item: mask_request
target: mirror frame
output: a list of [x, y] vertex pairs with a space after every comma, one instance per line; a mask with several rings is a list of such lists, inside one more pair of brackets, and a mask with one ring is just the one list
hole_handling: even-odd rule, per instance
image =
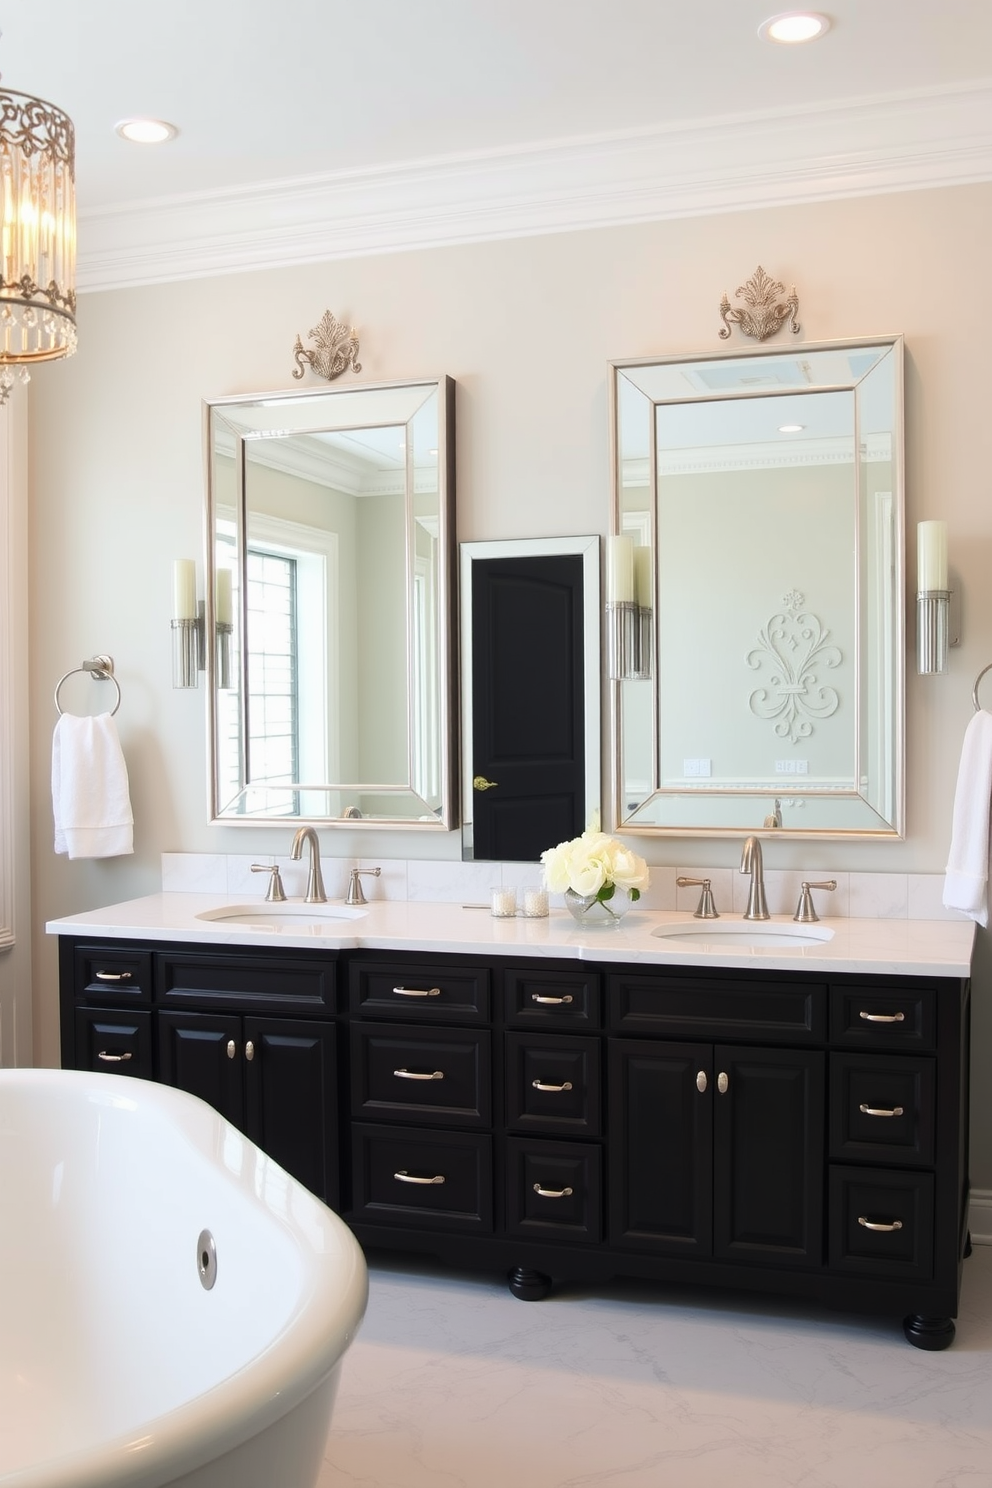
[[[753, 826], [663, 825], [632, 821], [623, 809], [623, 732], [621, 680], [609, 679], [610, 761], [610, 805], [614, 829], [628, 835], [731, 838], [754, 834], [795, 839], [891, 841], [904, 838], [906, 774], [905, 767], [905, 654], [904, 337], [892, 335], [778, 346], [762, 344], [686, 354], [618, 360], [609, 362], [609, 402], [612, 496], [611, 531], [615, 536], [623, 531], [623, 495], [619, 419], [619, 377], [629, 370], [672, 367], [779, 356], [793, 362], [811, 354], [871, 350], [893, 354], [892, 490], [894, 514], [894, 555], [892, 632], [894, 636], [892, 722], [894, 776], [891, 820], [878, 827], [761, 827], [761, 815]], [[658, 691], [659, 619], [657, 598], [658, 563], [652, 560], [653, 646], [655, 663], [652, 669], [652, 751], [654, 783], [644, 803], [660, 794], [679, 794], [671, 788], [664, 792], [658, 784], [662, 714]], [[651, 552], [657, 552], [658, 532], [657, 422], [652, 432], [649, 466]], [[652, 407], [710, 400], [718, 395], [687, 396], [681, 399], [651, 399]], [[733, 792], [767, 804], [775, 791], [764, 787]], [[848, 383], [829, 384], [829, 391], [855, 391], [861, 379], [853, 377]], [[820, 793], [783, 787], [777, 794], [810, 797]], [[782, 388], [763, 393], [736, 394], [740, 397], [761, 397], [789, 391]], [[858, 721], [857, 743], [860, 748], [861, 725]], [[862, 795], [854, 790], [846, 799]], [[860, 651], [858, 666], [864, 665]]]
[[[435, 820], [406, 816], [345, 817], [338, 814], [238, 814], [220, 809], [218, 772], [217, 647], [206, 643], [209, 822], [213, 825], [256, 828], [306, 823], [352, 831], [388, 830], [450, 832], [458, 826], [458, 796], [456, 732], [457, 698], [455, 607], [455, 382], [447, 375], [441, 377], [374, 383], [353, 382], [341, 387], [314, 387], [227, 396], [203, 401], [203, 431], [206, 479], [204, 635], [215, 635], [215, 532], [217, 515], [213, 455], [213, 412], [229, 417], [240, 408], [310, 403], [316, 412], [311, 431], [304, 427], [292, 432], [342, 432], [362, 427], [353, 416], [334, 418], [335, 406], [347, 398], [350, 407], [358, 395], [423, 390], [425, 400], [434, 391], [437, 398], [438, 497], [436, 646], [438, 771], [440, 803]], [[244, 569], [246, 518], [244, 436], [240, 436], [235, 464], [239, 562]], [[412, 785], [386, 787], [362, 782], [297, 782], [295, 788], [309, 792], [366, 790], [380, 795], [389, 791], [413, 794]], [[412, 507], [412, 477], [408, 466], [404, 513], [407, 542], [408, 600], [410, 592], [410, 535], [414, 518]], [[240, 687], [243, 700], [247, 673], [247, 653], [240, 656]], [[369, 417], [368, 426], [382, 425], [382, 418]], [[410, 672], [408, 649], [407, 702], [408, 717]], [[240, 632], [245, 635], [245, 618], [242, 610]], [[277, 788], [283, 792], [295, 789], [292, 785]], [[243, 781], [241, 792], [252, 787]]]

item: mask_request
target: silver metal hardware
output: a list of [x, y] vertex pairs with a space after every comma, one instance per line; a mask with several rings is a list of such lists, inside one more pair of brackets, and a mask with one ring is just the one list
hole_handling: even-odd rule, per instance
[[350, 879], [345, 904], [353, 906], [368, 903], [360, 881], [362, 875], [374, 876], [378, 878], [381, 874], [381, 866], [370, 869], [361, 869], [357, 867], [350, 870]]
[[315, 328], [308, 331], [308, 338], [314, 342], [313, 349], [305, 349], [298, 333], [292, 354], [297, 365], [292, 375], [296, 380], [303, 377], [305, 363], [309, 365], [315, 373], [331, 382], [350, 366], [358, 374], [361, 370], [361, 365], [358, 361], [359, 345], [358, 332], [353, 328], [347, 328], [327, 309]]
[[727, 1074], [721, 1071], [718, 1075], [717, 1086], [719, 1093], [723, 1094], [727, 1093], [729, 1086], [729, 1078]]
[[234, 1059], [236, 1056], [236, 1042], [232, 1039], [227, 1042], [226, 1049], [226, 1054], [229, 1059]]
[[799, 902], [793, 920], [799, 923], [815, 923], [819, 918], [812, 900], [811, 891], [814, 889], [832, 891], [836, 889], [837, 883], [835, 879], [818, 882], [802, 881]]
[[572, 995], [568, 994], [557, 996], [553, 996], [543, 995], [535, 992], [531, 994], [531, 998], [535, 1003], [547, 1005], [562, 1005], [572, 1003], [573, 999]]
[[287, 897], [285, 893], [278, 864], [262, 864], [252, 863], [249, 870], [254, 873], [267, 873], [271, 876], [265, 895], [266, 902], [284, 902]]
[[197, 1238], [196, 1251], [197, 1270], [200, 1282], [205, 1290], [211, 1290], [216, 1280], [217, 1270], [217, 1259], [215, 1241], [209, 1229], [203, 1229]]
[[415, 1080], [426, 1081], [441, 1080], [445, 1077], [443, 1071], [423, 1072], [411, 1071], [401, 1068], [393, 1071], [394, 1077]]
[[444, 1175], [436, 1175], [428, 1177], [413, 1175], [404, 1170], [393, 1173], [394, 1179], [401, 1182], [420, 1185], [441, 1185], [446, 1181]]
[[744, 334], [762, 342], [773, 334], [791, 317], [791, 329], [794, 335], [799, 333], [798, 311], [800, 306], [794, 284], [787, 298], [779, 300], [785, 293], [784, 283], [773, 280], [759, 264], [752, 277], [736, 289], [737, 296], [744, 298], [745, 306], [732, 309], [726, 292], [721, 298], [720, 313], [724, 326], [718, 333], [720, 339], [727, 340], [731, 334], [731, 323], [737, 323]]
[[947, 671], [947, 653], [950, 642], [950, 590], [917, 591], [917, 674], [922, 675], [940, 674]]
[[477, 791], [484, 792], [494, 788], [498, 788], [498, 782], [491, 781], [482, 775], [476, 775], [473, 779], [473, 788]]
[[871, 1231], [884, 1232], [891, 1232], [901, 1230], [903, 1226], [901, 1221], [897, 1220], [890, 1222], [883, 1223], [870, 1221], [867, 1217], [859, 1216], [858, 1221], [859, 1225]]
[[574, 1190], [569, 1186], [559, 1190], [551, 1190], [543, 1188], [539, 1183], [533, 1183], [533, 1191], [540, 1196], [549, 1198], [558, 1199], [571, 1196]]
[[254, 1058], [255, 1051], [253, 1042], [249, 1039], [245, 1045], [244, 1054], [247, 1061], [251, 1062]]
[[103, 971], [96, 971], [94, 974], [95, 979], [107, 982], [119, 982], [131, 980], [132, 974], [130, 971], [124, 971], [119, 973], [115, 973]]
[[112, 717], [117, 713], [121, 700], [121, 687], [115, 676], [113, 657], [102, 654], [84, 662], [78, 667], [71, 669], [61, 677], [55, 689], [54, 700], [56, 709], [60, 716], [63, 714], [59, 698], [61, 688], [68, 678], [80, 672], [90, 673], [96, 680], [111, 680], [116, 690], [116, 700], [114, 706], [110, 711]]
[[716, 909], [711, 889], [711, 880], [707, 878], [702, 879], [680, 876], [676, 880], [678, 887], [695, 886], [700, 886], [702, 891], [697, 908], [693, 913], [694, 917], [702, 919], [714, 919], [719, 917], [719, 913]]
[[979, 699], [979, 685], [983, 677], [992, 670], [992, 662], [981, 669], [976, 678], [972, 694], [972, 699], [975, 713], [981, 711], [981, 705]]
[[773, 811], [764, 818], [763, 827], [770, 829], [777, 829], [782, 828], [783, 824], [781, 805], [781, 800], [775, 797]]
[[696, 1080], [696, 1085], [697, 1089], [700, 1093], [704, 1093], [708, 1087], [708, 1079], [705, 1071], [701, 1070], [697, 1073]]
[[441, 995], [441, 989], [436, 987], [428, 989], [408, 989], [404, 987], [396, 986], [391, 990], [397, 995], [412, 997], [433, 997]]
[[751, 881], [746, 909], [742, 918], [752, 921], [758, 920], [763, 921], [770, 918], [767, 907], [763, 877], [763, 858], [761, 844], [753, 834], [744, 841], [739, 872], [743, 874], [751, 874]]
[[556, 1093], [569, 1091], [573, 1088], [572, 1083], [567, 1081], [561, 1084], [550, 1084], [536, 1079], [532, 1081], [532, 1088], [539, 1091]]
[[891, 1015], [877, 1014], [872, 1014], [863, 1010], [859, 1012], [859, 1016], [862, 1020], [880, 1023], [892, 1023], [904, 1021], [905, 1015], [901, 1011]]
[[132, 1057], [132, 1052], [113, 1053], [101, 1050], [97, 1056], [101, 1061], [112, 1063], [129, 1061]]
[[904, 1113], [904, 1109], [901, 1105], [893, 1108], [874, 1108], [862, 1102], [859, 1106], [859, 1111], [872, 1117], [882, 1117], [889, 1118], [902, 1116]]
[[294, 837], [290, 853], [291, 860], [297, 861], [301, 860], [304, 843], [308, 844], [310, 853], [308, 879], [304, 902], [309, 904], [316, 903], [325, 903], [327, 899], [321, 872], [318, 837], [314, 828], [308, 825], [299, 827]]

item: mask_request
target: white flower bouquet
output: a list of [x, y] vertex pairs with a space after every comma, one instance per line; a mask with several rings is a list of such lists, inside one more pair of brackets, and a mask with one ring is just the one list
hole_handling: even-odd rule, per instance
[[617, 840], [601, 832], [596, 824], [576, 838], [543, 851], [541, 858], [545, 886], [552, 892], [564, 892], [569, 904], [569, 894], [615, 913], [610, 901], [617, 900], [616, 908], [623, 912], [628, 902], [636, 902], [649, 883], [649, 870], [644, 860]]

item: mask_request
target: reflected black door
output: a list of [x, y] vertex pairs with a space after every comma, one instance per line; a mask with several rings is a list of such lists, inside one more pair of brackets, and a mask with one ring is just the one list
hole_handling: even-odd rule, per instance
[[474, 857], [534, 862], [543, 850], [580, 833], [585, 825], [585, 780], [583, 655], [583, 563], [581, 555], [480, 559], [472, 567], [472, 696]]

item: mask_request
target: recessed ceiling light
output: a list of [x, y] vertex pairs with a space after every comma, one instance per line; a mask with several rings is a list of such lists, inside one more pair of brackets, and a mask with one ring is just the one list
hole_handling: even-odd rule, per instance
[[800, 424], [785, 424], [787, 425], [779, 426], [778, 432], [785, 434], [788, 434], [802, 432], [805, 428], [805, 426]]
[[132, 118], [120, 121], [115, 126], [115, 132], [124, 139], [130, 142], [142, 144], [156, 144], [165, 142], [174, 138], [178, 132], [176, 126], [161, 120], [142, 118]]
[[768, 19], [759, 27], [758, 34], [762, 39], [781, 44], [795, 44], [818, 39], [831, 27], [830, 19], [822, 13], [797, 11], [778, 14]]

